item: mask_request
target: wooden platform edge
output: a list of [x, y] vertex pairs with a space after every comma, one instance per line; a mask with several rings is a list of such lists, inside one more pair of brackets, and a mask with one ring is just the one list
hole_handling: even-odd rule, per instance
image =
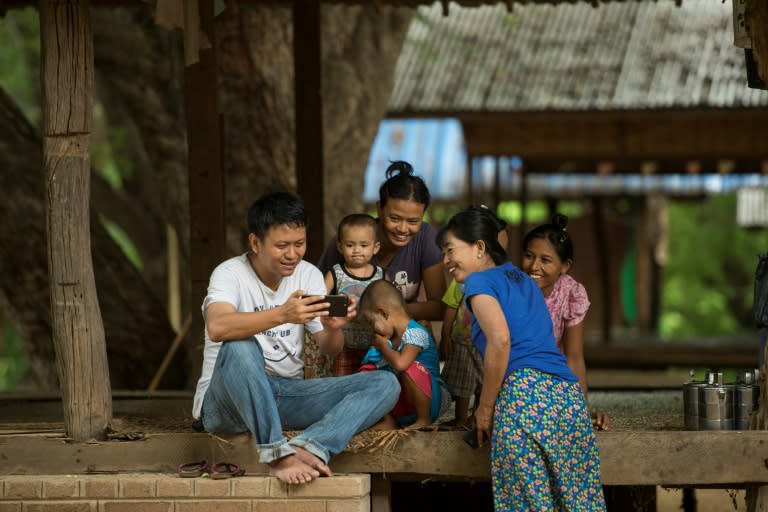
[[[674, 486], [756, 484], [768, 484], [768, 432], [599, 432], [597, 436], [601, 459], [603, 483], [607, 485], [661, 485]], [[35, 435], [0, 435], [0, 474], [75, 474], [149, 472], [174, 473], [178, 464], [194, 460], [229, 461], [245, 466], [250, 474], [266, 473], [268, 468], [258, 462], [258, 454], [250, 436], [245, 434], [224, 437], [193, 433], [152, 434], [141, 440], [94, 443], [71, 443], [59, 436]], [[331, 467], [335, 472], [381, 474], [394, 478], [398, 475], [420, 475], [434, 479], [455, 479], [486, 480], [490, 478], [489, 449], [472, 450], [461, 439], [462, 432], [415, 432], [401, 440], [392, 450], [340, 454], [332, 460]]]

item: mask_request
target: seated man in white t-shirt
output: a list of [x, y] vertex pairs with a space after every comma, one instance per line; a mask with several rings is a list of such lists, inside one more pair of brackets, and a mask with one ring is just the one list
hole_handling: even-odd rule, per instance
[[[306, 483], [321, 475], [332, 476], [328, 460], [343, 449], [354, 434], [375, 424], [394, 406], [400, 391], [398, 381], [388, 372], [304, 380], [302, 354], [305, 328], [310, 332], [324, 352], [332, 356], [343, 348], [344, 338], [341, 327], [356, 314], [354, 301], [350, 304], [347, 317], [329, 317], [322, 297], [326, 292], [323, 276], [315, 266], [302, 260], [306, 249], [306, 214], [303, 201], [291, 193], [274, 193], [258, 198], [248, 210], [249, 252], [222, 262], [213, 272], [202, 308], [206, 324], [203, 368], [194, 399], [193, 414], [209, 432], [250, 432], [256, 437], [260, 461], [269, 465], [271, 474], [290, 484]], [[284, 430], [304, 430], [289, 442], [283, 434]]]

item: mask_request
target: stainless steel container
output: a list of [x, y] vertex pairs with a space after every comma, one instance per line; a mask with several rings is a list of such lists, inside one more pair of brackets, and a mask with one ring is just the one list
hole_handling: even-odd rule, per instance
[[723, 384], [723, 376], [719, 371], [716, 375], [714, 383], [709, 383], [699, 388], [699, 430], [733, 430], [735, 425], [734, 416], [734, 403], [735, 385], [731, 384]]
[[687, 430], [698, 430], [699, 406], [699, 389], [707, 383], [699, 381], [691, 381], [683, 385], [683, 398], [684, 420], [684, 428]]
[[745, 430], [749, 429], [749, 422], [752, 412], [756, 410], [758, 406], [759, 392], [759, 386], [757, 383], [758, 370], [749, 370], [740, 374], [737, 384], [735, 385], [734, 404], [734, 412], [735, 428], [738, 430]]
[[687, 430], [699, 430], [699, 399], [700, 389], [706, 385], [714, 383], [714, 373], [707, 369], [704, 381], [698, 381], [694, 379], [694, 371], [690, 370], [690, 381], [683, 385], [683, 402], [684, 428]]

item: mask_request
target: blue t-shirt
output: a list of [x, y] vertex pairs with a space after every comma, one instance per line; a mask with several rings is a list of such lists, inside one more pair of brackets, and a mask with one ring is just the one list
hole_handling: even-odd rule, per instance
[[[559, 377], [570, 382], [576, 382], [578, 379], [568, 366], [565, 357], [557, 348], [553, 332], [553, 324], [542, 293], [537, 284], [525, 273], [509, 262], [484, 271], [470, 274], [465, 281], [464, 289], [467, 306], [471, 309], [468, 298], [478, 295], [489, 295], [498, 301], [505, 316], [510, 335], [510, 349], [505, 378], [513, 371], [524, 368], [536, 369]], [[473, 314], [472, 319], [472, 340], [484, 358], [487, 340]]]

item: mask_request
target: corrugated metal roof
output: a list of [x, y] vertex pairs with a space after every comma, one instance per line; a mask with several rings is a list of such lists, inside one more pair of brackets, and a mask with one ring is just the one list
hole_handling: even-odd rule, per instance
[[731, 3], [718, 0], [687, 0], [679, 7], [671, 0], [653, 2], [608, 3], [596, 9], [585, 3], [550, 5], [537, 4], [515, 5], [512, 14], [502, 5], [468, 8], [452, 5], [448, 16], [443, 15], [441, 4], [420, 7], [411, 25], [396, 69], [395, 84], [388, 108], [391, 113], [412, 112], [592, 110], [711, 107], [768, 106], [768, 91], [747, 88], [744, 50], [734, 46]]

